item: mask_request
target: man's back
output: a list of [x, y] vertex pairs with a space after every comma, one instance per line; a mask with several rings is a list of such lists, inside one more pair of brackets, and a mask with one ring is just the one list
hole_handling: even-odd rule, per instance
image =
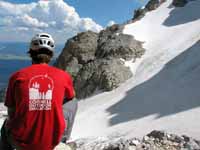
[[48, 64], [35, 64], [17, 72], [11, 77], [8, 89], [6, 98], [5, 105], [11, 108], [14, 107], [15, 111], [12, 118], [8, 121], [7, 125], [12, 135], [14, 142], [18, 146], [22, 147], [24, 149], [34, 150], [38, 149], [49, 150], [54, 148], [59, 142], [62, 136], [65, 127], [65, 123], [63, 115], [62, 108], [63, 99], [65, 96], [69, 99], [74, 98], [74, 91], [71, 78], [68, 74], [63, 71], [47, 65]]

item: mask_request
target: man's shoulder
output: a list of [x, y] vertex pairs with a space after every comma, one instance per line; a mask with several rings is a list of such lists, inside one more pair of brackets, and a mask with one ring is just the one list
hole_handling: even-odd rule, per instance
[[66, 72], [63, 70], [53, 66], [49, 66], [49, 68], [50, 68], [57, 73], [65, 74]]
[[17, 75], [26, 73], [31, 67], [32, 66], [29, 66], [22, 68], [15, 72], [13, 75]]
[[58, 73], [62, 74], [66, 76], [70, 76], [69, 73], [63, 70], [53, 66], [49, 66], [52, 70], [53, 71], [56, 73]]
[[32, 65], [28, 66], [27, 66], [20, 69], [13, 73], [10, 78], [15, 78], [26, 77], [30, 74], [32, 69], [33, 69], [34, 66]]
[[25, 70], [29, 67], [25, 67], [23, 68], [22, 68], [13, 73], [10, 77], [10, 79], [15, 79], [21, 76], [21, 75], [26, 76], [25, 72], [27, 72]]

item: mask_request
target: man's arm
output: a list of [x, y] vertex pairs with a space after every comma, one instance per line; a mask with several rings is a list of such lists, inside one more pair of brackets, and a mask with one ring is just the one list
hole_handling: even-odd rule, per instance
[[63, 101], [63, 105], [68, 102], [74, 99], [75, 99], [75, 92], [73, 88], [73, 97], [69, 98], [65, 97]]
[[15, 111], [16, 111], [14, 107], [8, 107], [7, 110], [8, 116], [8, 120], [9, 120], [14, 117]]
[[16, 76], [15, 78], [16, 74], [14, 74], [10, 77], [8, 87], [6, 91], [6, 96], [4, 104], [7, 108], [8, 118], [8, 120], [14, 117], [16, 109], [15, 108], [15, 94], [16, 94], [15, 90]]

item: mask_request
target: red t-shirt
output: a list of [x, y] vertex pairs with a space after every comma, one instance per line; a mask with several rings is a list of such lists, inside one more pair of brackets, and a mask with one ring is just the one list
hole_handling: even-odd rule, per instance
[[7, 124], [8, 128], [10, 128], [11, 134], [14, 142], [24, 150], [52, 150], [60, 141], [65, 127], [65, 123], [62, 109], [63, 99], [65, 97], [68, 99], [73, 99], [74, 95], [73, 83], [69, 74], [59, 69], [50, 66], [46, 64], [34, 64], [15, 73], [11, 77], [9, 83], [5, 104], [8, 107], [14, 108], [16, 109], [14, 114]]

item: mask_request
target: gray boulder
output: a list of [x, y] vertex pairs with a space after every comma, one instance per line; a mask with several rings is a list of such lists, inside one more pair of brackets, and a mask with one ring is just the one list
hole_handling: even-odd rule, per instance
[[100, 62], [100, 65], [98, 69], [100, 69], [100, 76], [99, 85], [100, 89], [107, 90], [105, 91], [110, 91], [116, 88], [122, 83], [126, 81], [128, 79], [132, 77], [132, 74], [129, 68], [124, 66], [124, 62], [123, 62], [119, 59], [105, 59]]
[[143, 18], [147, 12], [157, 9], [160, 5], [166, 1], [167, 0], [150, 0], [145, 6], [144, 8], [140, 8], [135, 10], [134, 13], [134, 15], [132, 21], [133, 22], [137, 21]]
[[134, 15], [133, 20], [136, 21], [142, 19], [145, 15], [148, 10], [145, 8], [144, 9], [140, 8], [138, 10], [137, 8], [134, 12]]
[[134, 39], [133, 36], [120, 33], [120, 29], [116, 30], [113, 30], [109, 28], [107, 28], [107, 29], [100, 32], [98, 42], [98, 48], [96, 52], [96, 57], [99, 58], [122, 58], [126, 60], [134, 59], [140, 57], [143, 55], [145, 50], [142, 47], [142, 43]]
[[69, 51], [70, 54], [77, 58], [79, 63], [82, 64], [84, 64], [88, 62], [89, 61], [94, 60], [95, 56], [95, 52], [97, 47], [97, 43], [98, 35], [97, 33], [90, 31], [86, 31], [88, 32], [84, 32], [80, 33], [76, 36], [68, 40], [66, 47], [67, 51]]
[[129, 68], [124, 66], [124, 64], [121, 60], [117, 59], [98, 59], [94, 61], [89, 63], [82, 68], [77, 75], [75, 79], [74, 84], [78, 99], [79, 98], [84, 98], [92, 95], [96, 90], [109, 91], [110, 91], [116, 88], [122, 83], [131, 77], [132, 77], [132, 74]]
[[151, 137], [157, 139], [155, 138], [162, 140], [166, 137], [167, 134], [163, 131], [159, 131], [155, 130], [150, 133], [146, 135], [149, 137]]
[[72, 38], [68, 40], [62, 52], [56, 61], [55, 66], [64, 70], [68, 72], [72, 75], [77, 98], [85, 98], [94, 94], [96, 90], [106, 91], [110, 91], [116, 88], [132, 76], [130, 69], [124, 65], [124, 62], [120, 59], [122, 58], [125, 60], [134, 60], [139, 57], [143, 55], [145, 50], [142, 47], [142, 43], [135, 40], [132, 36], [123, 34], [123, 25], [114, 25], [102, 31], [98, 34], [91, 31], [83, 32]]
[[150, 11], [154, 10], [160, 6], [160, 0], [151, 0], [146, 4], [145, 8], [149, 11]]
[[91, 61], [95, 59], [95, 51], [96, 53], [98, 35], [97, 33], [90, 31], [86, 31], [88, 32], [84, 32], [80, 33], [76, 36], [68, 40], [62, 52], [59, 56], [57, 62], [56, 60], [55, 66], [64, 70], [67, 70], [70, 74], [71, 72], [72, 77], [75, 77], [76, 75], [82, 67], [83, 64], [86, 64]]
[[76, 93], [77, 98], [84, 98], [92, 95], [92, 93], [94, 93], [98, 86], [98, 81], [100, 77], [98, 77], [99, 73], [98, 72], [98, 66], [99, 64], [95, 61], [93, 61], [83, 66], [78, 73], [75, 79], [74, 80], [74, 85]]
[[[106, 28], [107, 29], [103, 30], [99, 33], [98, 42], [98, 48], [103, 44], [109, 39], [114, 35], [112, 34], [118, 34], [122, 33], [123, 29], [123, 26], [121, 25], [115, 24], [111, 26]], [[97, 53], [96, 55], [98, 55]]]

